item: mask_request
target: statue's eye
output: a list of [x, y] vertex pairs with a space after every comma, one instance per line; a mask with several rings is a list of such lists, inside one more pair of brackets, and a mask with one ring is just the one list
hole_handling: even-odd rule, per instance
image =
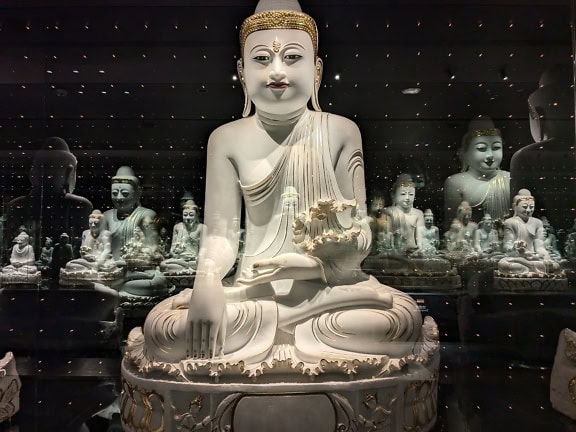
[[288, 54], [283, 57], [287, 60], [297, 60], [301, 58], [302, 58], [302, 56], [298, 54]]
[[259, 62], [265, 62], [269, 61], [270, 57], [271, 56], [265, 55], [258, 55], [254, 57], [253, 58], [253, 59]]

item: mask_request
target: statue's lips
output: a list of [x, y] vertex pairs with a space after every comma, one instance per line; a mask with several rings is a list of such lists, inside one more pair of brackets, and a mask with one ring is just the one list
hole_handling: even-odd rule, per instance
[[268, 88], [274, 90], [283, 90], [289, 87], [289, 84], [287, 83], [270, 83], [265, 86]]

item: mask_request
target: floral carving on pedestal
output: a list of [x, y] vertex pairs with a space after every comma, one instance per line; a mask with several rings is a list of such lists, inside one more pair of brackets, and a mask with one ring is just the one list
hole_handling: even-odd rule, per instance
[[385, 404], [381, 404], [379, 401], [379, 396], [377, 392], [373, 393], [367, 393], [362, 404], [369, 410], [370, 414], [369, 418], [359, 415], [358, 420], [359, 425], [363, 427], [363, 431], [389, 431], [392, 411], [392, 408], [398, 397], [391, 396]]
[[405, 388], [404, 395], [404, 430], [407, 432], [417, 432], [425, 429], [426, 425], [430, 424], [435, 418], [437, 411], [437, 394], [438, 376], [436, 373], [431, 379], [412, 382]]
[[126, 380], [122, 380], [123, 387], [120, 413], [123, 424], [133, 430], [137, 430], [143, 432], [164, 432], [164, 398], [155, 391], [149, 391], [130, 384]]

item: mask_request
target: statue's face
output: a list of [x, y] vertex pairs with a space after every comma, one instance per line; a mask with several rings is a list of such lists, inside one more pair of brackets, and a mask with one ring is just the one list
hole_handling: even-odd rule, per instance
[[28, 239], [29, 237], [27, 235], [19, 234], [14, 240], [15, 243], [21, 246], [24, 245], [24, 246], [28, 244]]
[[196, 219], [197, 215], [197, 210], [194, 208], [185, 208], [183, 211], [182, 216], [184, 224], [188, 225], [193, 223]]
[[424, 218], [424, 222], [426, 227], [429, 228], [433, 225], [434, 219], [435, 218], [431, 215], [425, 215]]
[[484, 217], [482, 227], [483, 225], [484, 230], [490, 232], [493, 228], [493, 221], [491, 217]]
[[101, 219], [100, 217], [96, 217], [90, 216], [89, 219], [88, 224], [89, 222], [89, 229], [93, 232], [98, 232], [100, 231], [101, 223]]
[[50, 238], [46, 238], [45, 243], [45, 247], [49, 248], [52, 247], [53, 244], [53, 240]]
[[308, 34], [301, 30], [273, 29], [254, 32], [247, 37], [243, 55], [246, 91], [258, 110], [275, 115], [289, 114], [305, 107], [314, 90], [315, 68], [315, 57], [312, 42]]
[[532, 198], [527, 200], [519, 200], [515, 207], [515, 215], [520, 217], [522, 220], [527, 221], [532, 215], [534, 211], [535, 207], [535, 202]]
[[472, 169], [484, 175], [488, 174], [492, 174], [499, 169], [502, 159], [502, 139], [498, 136], [483, 136], [479, 137], [473, 137], [471, 140], [465, 155], [465, 160], [470, 169]]
[[472, 212], [471, 208], [465, 208], [460, 208], [458, 211], [458, 219], [465, 225], [469, 223], [472, 217]]
[[136, 205], [138, 199], [136, 191], [133, 185], [128, 183], [113, 183], [111, 187], [111, 196], [112, 202], [115, 208], [119, 211], [132, 211]]
[[397, 189], [394, 195], [394, 201], [397, 206], [405, 210], [410, 210], [413, 206], [414, 201], [415, 197], [415, 188], [407, 186], [401, 186], [397, 188]]

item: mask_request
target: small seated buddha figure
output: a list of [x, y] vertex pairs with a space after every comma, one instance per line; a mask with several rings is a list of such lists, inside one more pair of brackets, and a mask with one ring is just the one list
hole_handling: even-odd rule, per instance
[[478, 228], [478, 224], [477, 224], [471, 220], [473, 211], [471, 205], [466, 201], [462, 201], [457, 209], [456, 216], [453, 222], [458, 228], [458, 232], [456, 238], [456, 243], [457, 245], [455, 250], [464, 255], [474, 252], [474, 243], [475, 233]]
[[181, 273], [194, 273], [196, 268], [197, 259], [204, 230], [204, 225], [199, 222], [199, 211], [198, 207], [193, 200], [188, 200], [184, 205], [182, 211], [182, 222], [177, 223], [174, 227], [171, 247], [170, 252], [171, 257], [165, 260], [160, 265], [160, 270], [166, 274]]
[[388, 215], [386, 215], [384, 211], [385, 207], [385, 201], [383, 196], [377, 195], [372, 199], [369, 212], [370, 222], [370, 226], [372, 233], [373, 240], [372, 243], [372, 254], [388, 253], [392, 251], [392, 237], [388, 230]]
[[117, 266], [126, 268], [125, 278], [115, 287], [122, 293], [137, 296], [146, 296], [162, 294], [166, 293], [166, 280], [156, 268], [162, 256], [157, 252], [158, 244], [157, 220], [155, 212], [141, 205], [140, 200], [142, 192], [139, 180], [129, 166], [122, 166], [117, 171], [116, 175], [112, 177], [111, 196], [114, 208], [104, 212], [104, 220], [107, 228], [111, 234], [111, 242], [112, 254]]
[[31, 237], [25, 232], [21, 232], [12, 240], [15, 244], [12, 248], [10, 259], [10, 264], [2, 268], [2, 279], [4, 282], [11, 281], [9, 282], [19, 283], [34, 282], [39, 279], [40, 273], [35, 264], [35, 256], [33, 248], [29, 243]]
[[558, 261], [563, 260], [558, 246], [558, 241], [554, 229], [550, 223], [547, 217], [543, 216], [541, 219], [543, 225], [544, 241], [544, 246], [550, 255], [551, 259]]
[[486, 213], [478, 225], [478, 229], [475, 231], [474, 238], [474, 250], [482, 256], [492, 257], [490, 256], [501, 254], [501, 248], [498, 233], [494, 228], [494, 223], [490, 214]]
[[513, 199], [514, 216], [504, 220], [504, 228], [503, 251], [507, 255], [498, 262], [498, 270], [500, 275], [527, 276], [552, 274], [560, 272], [560, 267], [558, 263], [552, 260], [544, 245], [544, 228], [541, 220], [532, 216], [535, 206], [535, 199], [527, 189], [521, 189]]
[[438, 227], [434, 225], [434, 215], [431, 209], [427, 209], [424, 213], [424, 226], [420, 227], [421, 233], [422, 244], [420, 252], [421, 252], [422, 256], [433, 256], [438, 255], [438, 249], [440, 244], [440, 240], [439, 231]]
[[479, 116], [469, 122], [468, 132], [464, 135], [458, 154], [462, 167], [461, 172], [450, 176], [445, 180], [444, 190], [445, 220], [447, 224], [456, 217], [457, 207], [462, 201], [467, 201], [473, 210], [476, 220], [480, 219], [484, 213], [489, 213], [496, 219], [508, 217], [510, 202], [510, 173], [499, 168], [503, 157], [503, 142], [500, 130], [496, 128], [492, 120], [486, 116]]
[[41, 272], [45, 272], [49, 270], [51, 266], [53, 250], [54, 250], [53, 239], [50, 237], [46, 237], [44, 243], [43, 248], [42, 246], [40, 257], [36, 264], [38, 268], [39, 268]]
[[122, 270], [116, 266], [115, 262], [112, 256], [111, 241], [111, 235], [110, 231], [106, 230], [103, 215], [100, 210], [93, 210], [89, 217], [88, 222], [89, 228], [83, 232], [80, 250], [81, 257], [70, 261], [66, 264], [65, 268], [61, 270], [60, 275], [61, 280], [71, 279], [94, 280], [107, 280], [116, 279], [122, 276]]
[[413, 207], [415, 196], [415, 184], [412, 180], [411, 176], [407, 174], [401, 174], [393, 185], [391, 193], [393, 205], [384, 209], [385, 213], [388, 217], [388, 231], [393, 235], [393, 247], [395, 251], [401, 254], [409, 255], [420, 250], [422, 244], [422, 234], [421, 227], [424, 227], [424, 216], [422, 211]]
[[[422, 331], [422, 319], [416, 303], [411, 297], [370, 277], [360, 270], [360, 265], [371, 249], [371, 234], [367, 214], [361, 137], [357, 125], [342, 116], [321, 112], [317, 98], [322, 70], [322, 61], [317, 55], [317, 30], [313, 19], [302, 12], [295, 1], [282, 2], [284, 10], [261, 10], [266, 1], [257, 6], [257, 13], [246, 20], [240, 29], [242, 55], [237, 64], [240, 82], [245, 92], [244, 118], [222, 125], [212, 133], [208, 142], [205, 213], [206, 228], [193, 287], [161, 302], [150, 312], [142, 329], [133, 329], [128, 350], [133, 361], [173, 364], [243, 364], [244, 373], [263, 371], [263, 365], [288, 360], [292, 365], [304, 361], [313, 371], [323, 359], [356, 359], [360, 362], [381, 354], [396, 358], [412, 355]], [[238, 259], [241, 208], [245, 215], [245, 244], [231, 285], [221, 282]], [[410, 226], [424, 223], [421, 212], [410, 212]], [[252, 101], [257, 109], [251, 116]], [[310, 99], [314, 110], [307, 108]]]

